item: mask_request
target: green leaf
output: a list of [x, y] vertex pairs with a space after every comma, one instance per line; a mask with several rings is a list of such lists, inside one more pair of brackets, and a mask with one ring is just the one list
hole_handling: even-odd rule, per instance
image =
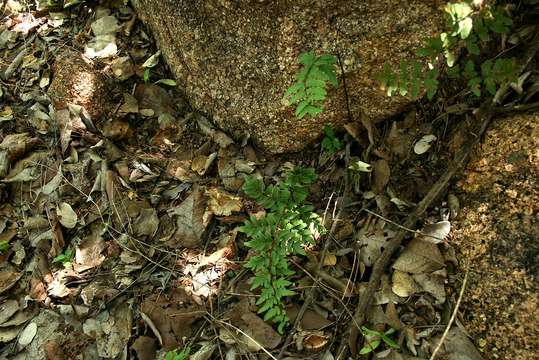
[[484, 77], [490, 77], [492, 74], [492, 70], [493, 64], [492, 60], [487, 60], [481, 64], [481, 75]]
[[447, 69], [447, 74], [449, 78], [455, 79], [460, 77], [461, 76], [460, 71], [460, 65], [458, 64], [454, 65], [456, 66]]
[[481, 41], [485, 42], [489, 40], [489, 37], [488, 30], [483, 20], [484, 16], [484, 12], [481, 12], [479, 16], [474, 17], [473, 22], [474, 22], [473, 27], [474, 31], [477, 35]]
[[276, 316], [277, 316], [280, 310], [278, 307], [274, 307], [270, 309], [265, 313], [265, 314], [263, 318], [264, 321], [266, 321], [270, 320]]
[[428, 99], [432, 101], [432, 99], [436, 93], [438, 88], [438, 83], [439, 83], [437, 79], [438, 75], [438, 71], [435, 69], [433, 69], [428, 72], [426, 77], [424, 81], [425, 91], [426, 89]]
[[2, 240], [4, 241], [0, 241], [0, 254], [2, 254], [9, 250], [10, 245], [8, 240]]
[[369, 343], [361, 349], [359, 353], [360, 355], [364, 355], [369, 353], [375, 350], [380, 344], [381, 343], [380, 340], [375, 340]]
[[460, 36], [463, 40], [468, 38], [473, 28], [473, 23], [472, 18], [468, 17], [467, 17], [458, 22], [458, 31]]
[[417, 61], [412, 62], [412, 73], [411, 90], [411, 94], [413, 98], [417, 98], [419, 96], [420, 88], [421, 65], [418, 61]]
[[470, 79], [476, 77], [477, 73], [475, 69], [475, 65], [473, 61], [472, 60], [468, 60], [465, 66], [463, 76], [464, 74], [465, 78]]
[[392, 348], [396, 349], [400, 349], [400, 347], [396, 342], [386, 335], [382, 335], [382, 337], [381, 337], [384, 342]]
[[485, 87], [485, 88], [491, 95], [495, 95], [497, 90], [496, 84], [495, 80], [491, 77], [486, 77], [488, 78], [484, 78], [483, 80]]
[[482, 81], [480, 77], [472, 77], [468, 82], [468, 86], [472, 92], [475, 96], [480, 97], [481, 95], [480, 85]]
[[245, 182], [243, 186], [243, 190], [246, 194], [248, 196], [252, 198], [257, 199], [261, 197], [264, 191], [264, 184], [262, 180], [254, 177], [252, 176], [247, 176], [249, 177], [245, 177]]
[[156, 80], [155, 84], [163, 84], [169, 86], [176, 86], [177, 84], [175, 80], [171, 79], [161, 79], [157, 81]]
[[299, 55], [299, 63], [300, 63], [306, 66], [309, 66], [313, 64], [315, 60], [315, 56], [313, 52], [305, 52]]
[[465, 41], [465, 45], [469, 53], [473, 55], [480, 55], [480, 50], [477, 44], [475, 36], [471, 36]]
[[458, 2], [456, 3], [450, 3], [446, 5], [444, 10], [450, 15], [454, 22], [456, 22], [465, 18], [470, 15], [473, 11], [473, 10], [469, 4], [465, 2]]
[[150, 78], [151, 69], [152, 68], [149, 67], [145, 68], [145, 69], [143, 73], [143, 80], [144, 82], [148, 82]]
[[361, 328], [362, 333], [366, 336], [380, 336], [383, 334], [379, 332], [368, 328], [369, 327], [363, 326]]

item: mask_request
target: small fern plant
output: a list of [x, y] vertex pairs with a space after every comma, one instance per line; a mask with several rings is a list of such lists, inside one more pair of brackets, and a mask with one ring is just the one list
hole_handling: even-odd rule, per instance
[[247, 177], [243, 189], [246, 195], [250, 197], [267, 210], [265, 216], [258, 218], [252, 216], [238, 229], [247, 235], [249, 239], [245, 245], [252, 250], [253, 254], [244, 266], [252, 271], [255, 276], [250, 290], [261, 288], [261, 293], [256, 303], [259, 307], [258, 313], [264, 314], [264, 320], [277, 324], [278, 330], [281, 334], [289, 321], [284, 308], [283, 298], [296, 294], [289, 288], [293, 285], [290, 279], [295, 273], [290, 267], [288, 258], [292, 255], [305, 255], [304, 245], [314, 244], [314, 235], [315, 231], [322, 233], [323, 229], [318, 216], [313, 212], [315, 207], [305, 202], [309, 192], [308, 187], [317, 179], [313, 168], [296, 167], [288, 173], [284, 180], [278, 184], [265, 187], [263, 180], [253, 177]]
[[[505, 16], [502, 8], [491, 6], [476, 7], [471, 0], [449, 3], [444, 8], [447, 19], [447, 31], [425, 40], [424, 47], [417, 50], [416, 55], [420, 58], [426, 58], [429, 66], [428, 71], [423, 71], [421, 63], [415, 59], [410, 61], [404, 60], [400, 62], [399, 68], [396, 72], [386, 63], [382, 72], [376, 76], [390, 97], [396, 93], [402, 96], [409, 94], [413, 98], [417, 98], [422, 87], [425, 91], [428, 98], [432, 99], [438, 90], [440, 73], [436, 66], [439, 56], [443, 55], [447, 65], [446, 72], [449, 78], [464, 78], [471, 92], [477, 97], [481, 96], [483, 90], [494, 96], [498, 87], [515, 80], [517, 76], [517, 65], [515, 59], [506, 59], [498, 57], [494, 60], [487, 60], [477, 65], [482, 49], [493, 36], [508, 33], [512, 24], [512, 20]], [[458, 54], [462, 54], [461, 61]]]
[[342, 149], [343, 145], [341, 141], [337, 138], [331, 125], [326, 124], [323, 129], [325, 135], [321, 143], [322, 149], [329, 155], [333, 155], [338, 151]]
[[323, 104], [327, 94], [327, 83], [337, 88], [338, 84], [336, 73], [336, 66], [337, 60], [335, 56], [327, 54], [317, 56], [312, 52], [304, 52], [299, 57], [299, 63], [303, 65], [302, 69], [296, 74], [296, 82], [288, 88], [284, 95], [284, 101], [289, 106], [296, 104], [295, 115], [300, 119], [307, 115], [314, 117], [323, 111]]

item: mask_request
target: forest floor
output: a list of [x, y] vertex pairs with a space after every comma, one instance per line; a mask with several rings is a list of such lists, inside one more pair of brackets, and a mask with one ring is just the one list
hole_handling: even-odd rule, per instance
[[[65, 10], [41, 11], [9, 1], [0, 24], [0, 239], [0, 359], [141, 359], [194, 359], [336, 359], [338, 350], [352, 345], [352, 352], [365, 351], [364, 359], [429, 359], [454, 312], [456, 316], [439, 352], [441, 359], [531, 359], [539, 357], [538, 263], [539, 235], [539, 115], [514, 106], [539, 101], [538, 58], [532, 59], [520, 86], [513, 88], [471, 157], [470, 161], [420, 218], [418, 226], [410, 230], [383, 274], [365, 316], [367, 321], [359, 340], [349, 333], [358, 301], [373, 273], [373, 266], [412, 211], [450, 167], [475, 125], [479, 100], [445, 85], [436, 102], [418, 101], [404, 113], [375, 126], [366, 120], [351, 122], [338, 135], [345, 148], [329, 155], [318, 144], [298, 154], [268, 156], [246, 141], [235, 141], [213, 126], [206, 116], [190, 108], [162, 60], [150, 34], [122, 1], [111, 1], [109, 9], [82, 4]], [[239, 227], [250, 215], [263, 214], [265, 210], [244, 194], [242, 187], [246, 175], [260, 176], [267, 184], [277, 182], [294, 166], [314, 167], [318, 176], [308, 196], [327, 229], [307, 251], [308, 257], [291, 257], [295, 295], [287, 299], [287, 313], [292, 324], [282, 335], [258, 316], [255, 303], [259, 293], [250, 290], [252, 274], [242, 266], [250, 255]], [[348, 171], [361, 160], [370, 163], [369, 172]], [[389, 339], [372, 350], [377, 332], [388, 332]]]

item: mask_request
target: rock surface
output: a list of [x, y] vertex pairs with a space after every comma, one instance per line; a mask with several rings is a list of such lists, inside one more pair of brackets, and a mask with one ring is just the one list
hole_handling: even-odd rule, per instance
[[110, 94], [105, 76], [100, 71], [96, 70], [91, 61], [87, 59], [79, 52], [66, 48], [58, 53], [53, 68], [53, 79], [49, 88], [48, 93], [52, 100], [56, 110], [67, 108], [68, 104], [74, 104], [84, 107], [92, 119], [96, 120], [107, 113], [110, 109]]
[[537, 279], [539, 275], [539, 189], [537, 180], [539, 176], [539, 114], [521, 114], [495, 120], [486, 134], [483, 142], [471, 159], [459, 184], [460, 190], [457, 194], [462, 203], [462, 210], [454, 227], [453, 242], [459, 251], [463, 272], [468, 266], [471, 273], [460, 310], [463, 315], [462, 322], [487, 359], [516, 359], [520, 360], [537, 358], [539, 346], [539, 283]]
[[374, 122], [395, 114], [409, 103], [410, 99], [398, 97], [387, 98], [374, 77], [387, 61], [396, 68], [401, 59], [410, 59], [424, 38], [439, 30], [443, 22], [442, 12], [435, 7], [442, 1], [411, 0], [407, 1], [382, 0], [374, 1], [252, 1], [211, 0], [206, 1], [136, 0], [134, 4], [139, 16], [152, 31], [168, 64], [193, 106], [210, 114], [219, 126], [237, 138], [250, 134], [254, 141], [268, 151], [275, 153], [298, 151], [319, 137], [324, 124], [329, 123], [338, 126], [348, 121], [347, 109], [342, 78], [339, 88], [330, 92], [325, 112], [314, 119], [295, 119], [292, 108], [281, 104], [282, 94], [291, 85], [298, 69], [297, 58], [301, 52], [313, 49], [320, 53], [340, 54], [345, 72], [350, 109], [353, 119], [358, 120], [362, 111]]

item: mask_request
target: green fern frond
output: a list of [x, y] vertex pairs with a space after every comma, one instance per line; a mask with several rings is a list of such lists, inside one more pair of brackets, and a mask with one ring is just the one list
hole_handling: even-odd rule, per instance
[[300, 55], [298, 61], [303, 67], [296, 75], [296, 82], [288, 88], [284, 95], [284, 99], [289, 106], [296, 104], [295, 114], [298, 118], [302, 118], [306, 115], [315, 116], [323, 111], [323, 104], [327, 94], [327, 82], [337, 88], [338, 82], [335, 68], [337, 60], [335, 56], [326, 54], [317, 56], [312, 52], [305, 52]]
[[250, 239], [243, 244], [253, 250], [253, 254], [244, 266], [255, 274], [251, 287], [252, 290], [260, 288], [261, 292], [257, 302], [259, 314], [264, 314], [264, 320], [274, 322], [278, 327], [278, 331], [282, 333], [284, 328], [289, 323], [284, 307], [284, 298], [296, 294], [289, 288], [293, 285], [289, 279], [295, 272], [289, 268], [288, 258], [292, 255], [305, 255], [304, 246], [315, 243], [312, 230], [313, 225], [320, 233], [323, 229], [318, 216], [313, 212], [314, 207], [304, 203], [309, 193], [309, 187], [316, 179], [315, 171], [311, 168], [296, 167], [288, 173], [284, 180], [279, 184], [264, 186], [262, 180], [251, 177], [247, 177], [243, 188], [245, 193], [267, 209], [267, 215], [261, 218], [252, 217], [240, 227], [238, 231], [245, 233]]

